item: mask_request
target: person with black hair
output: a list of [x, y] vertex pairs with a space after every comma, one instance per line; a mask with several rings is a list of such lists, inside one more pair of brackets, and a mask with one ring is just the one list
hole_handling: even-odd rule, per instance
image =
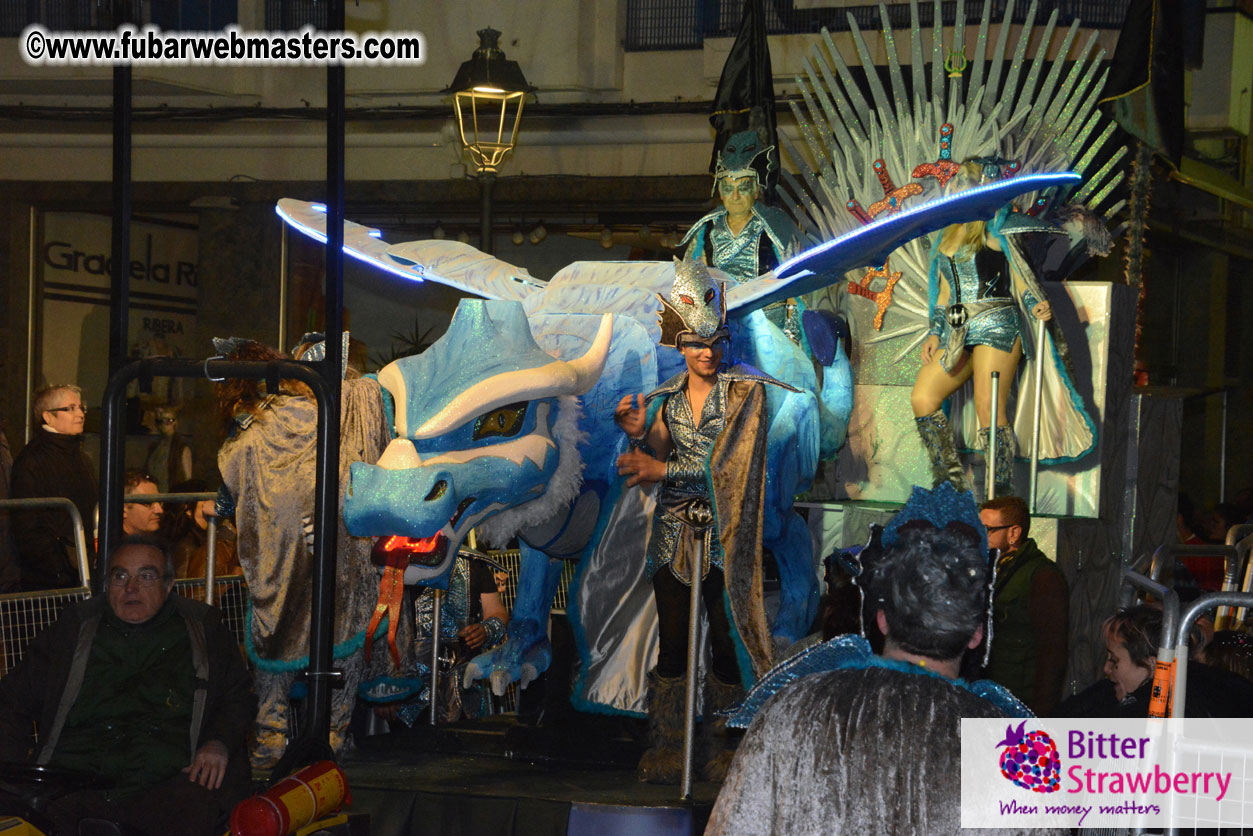
[[[209, 518], [216, 516], [215, 500], [202, 500], [185, 503], [167, 503], [161, 526], [161, 534], [173, 547], [177, 578], [205, 579], [207, 569], [208, 529]], [[240, 574], [242, 570], [238, 559], [235, 530], [229, 519], [219, 519], [216, 528], [215, 553], [215, 577]], [[174, 485], [173, 493], [207, 493], [210, 486], [204, 480], [192, 479]]]
[[33, 639], [20, 663], [0, 681], [0, 758], [93, 774], [113, 783], [107, 790], [79, 790], [59, 799], [49, 813], [59, 833], [77, 833], [79, 819], [91, 817], [121, 823], [152, 836], [203, 836], [222, 832], [221, 821], [251, 787], [246, 744], [255, 704], [236, 640], [213, 607], [174, 594], [173, 558], [163, 542], [146, 534], [124, 537], [110, 557], [106, 593], [67, 608], [55, 624]]
[[[882, 655], [875, 655], [861, 636], [843, 636], [812, 648], [766, 675], [728, 720], [733, 727], [751, 723], [715, 805], [705, 836], [776, 834], [803, 836], [834, 833], [953, 834], [960, 832], [960, 719], [1030, 716], [1030, 711], [999, 684], [957, 679], [964, 655], [983, 640], [989, 593], [989, 571], [982, 529], [972, 495], [955, 491], [947, 481], [931, 492], [915, 487], [909, 503], [851, 562], [864, 596], [863, 614], [885, 635]], [[796, 678], [800, 669], [821, 671]]]

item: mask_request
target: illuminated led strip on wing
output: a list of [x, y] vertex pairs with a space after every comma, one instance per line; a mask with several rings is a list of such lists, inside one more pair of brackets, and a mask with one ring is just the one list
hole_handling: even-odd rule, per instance
[[952, 224], [990, 217], [1018, 195], [1051, 188], [1073, 186], [1083, 178], [1072, 172], [1024, 175], [971, 188], [874, 221], [812, 248], [783, 262], [772, 273], [740, 284], [727, 292], [728, 317], [739, 318], [768, 304], [815, 291], [841, 280], [845, 272], [867, 266], [881, 267], [891, 252], [908, 241]]
[[[346, 220], [343, 251], [356, 259], [411, 281], [421, 282], [425, 278], [419, 268], [408, 269], [388, 262], [385, 258], [386, 243], [381, 240], [381, 232]], [[322, 243], [327, 243], [324, 220], [320, 229], [297, 218], [295, 214], [301, 207], [308, 207], [317, 213], [326, 214], [326, 205], [315, 203], [310, 204], [283, 198], [276, 206], [276, 212], [284, 222], [303, 234]]]
[[[415, 241], [392, 245], [383, 241], [380, 231], [349, 221], [344, 221], [344, 251], [355, 258], [389, 273], [413, 281], [430, 281], [489, 299], [520, 300], [545, 286], [522, 269], [483, 253], [468, 245], [450, 241]], [[294, 229], [322, 243], [326, 242], [326, 206], [284, 197], [276, 205], [276, 213]]]
[[[773, 271], [780, 278], [790, 278], [807, 267], [803, 265], [833, 248], [850, 246], [867, 237], [876, 242], [875, 234], [888, 228], [899, 227], [904, 231], [920, 220], [933, 216], [941, 216], [945, 220], [937, 226], [945, 227], [952, 223], [962, 223], [961, 218], [951, 217], [960, 214], [971, 221], [987, 214], [991, 214], [1021, 194], [1080, 182], [1083, 176], [1074, 172], [1061, 172], [1045, 174], [1028, 174], [995, 183], [988, 183], [927, 202], [879, 221], [874, 221], [787, 259]], [[991, 204], [991, 212], [984, 211], [985, 204]], [[936, 231], [934, 227], [918, 234]]]

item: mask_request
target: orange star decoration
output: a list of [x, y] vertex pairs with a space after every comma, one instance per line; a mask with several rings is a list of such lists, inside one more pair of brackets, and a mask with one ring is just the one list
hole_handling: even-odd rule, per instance
[[[877, 310], [873, 323], [875, 330], [881, 330], [885, 313], [892, 301], [894, 287], [903, 275], [901, 271], [889, 272], [889, 266], [886, 262], [882, 268], [872, 268], [867, 271], [860, 283], [850, 281], [847, 288], [850, 293], [869, 299], [875, 302]], [[881, 278], [886, 280], [886, 285], [882, 290], [876, 291], [871, 288], [872, 280]]]

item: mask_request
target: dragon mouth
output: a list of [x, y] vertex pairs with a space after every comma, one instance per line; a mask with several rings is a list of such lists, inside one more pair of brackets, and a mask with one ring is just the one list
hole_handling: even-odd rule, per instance
[[408, 559], [408, 564], [434, 568], [442, 564], [448, 549], [449, 539], [442, 531], [430, 537], [422, 538], [411, 538], [399, 535], [390, 536], [379, 541], [376, 553], [376, 563], [381, 556], [404, 554]]
[[452, 541], [451, 535], [455, 533], [457, 525], [471, 505], [477, 500], [474, 496], [461, 501], [448, 523], [440, 531], [429, 537], [415, 538], [398, 535], [387, 537], [379, 541], [378, 547], [383, 554], [392, 553], [402, 553], [408, 556], [408, 564], [434, 569], [441, 567], [446, 562]]
[[471, 505], [476, 501], [476, 497], [468, 497], [460, 503], [450, 520], [448, 526], [451, 529], [455, 530], [458, 522]]

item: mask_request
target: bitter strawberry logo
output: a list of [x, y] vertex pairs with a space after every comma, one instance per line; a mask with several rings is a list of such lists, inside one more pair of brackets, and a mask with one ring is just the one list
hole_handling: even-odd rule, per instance
[[1004, 748], [1000, 756], [1000, 768], [1004, 777], [1019, 786], [1034, 792], [1051, 793], [1059, 790], [1060, 778], [1060, 760], [1056, 744], [1046, 732], [1039, 730], [1025, 731], [1026, 720], [1015, 729], [1011, 725], [1007, 726], [1005, 739], [996, 745]]

